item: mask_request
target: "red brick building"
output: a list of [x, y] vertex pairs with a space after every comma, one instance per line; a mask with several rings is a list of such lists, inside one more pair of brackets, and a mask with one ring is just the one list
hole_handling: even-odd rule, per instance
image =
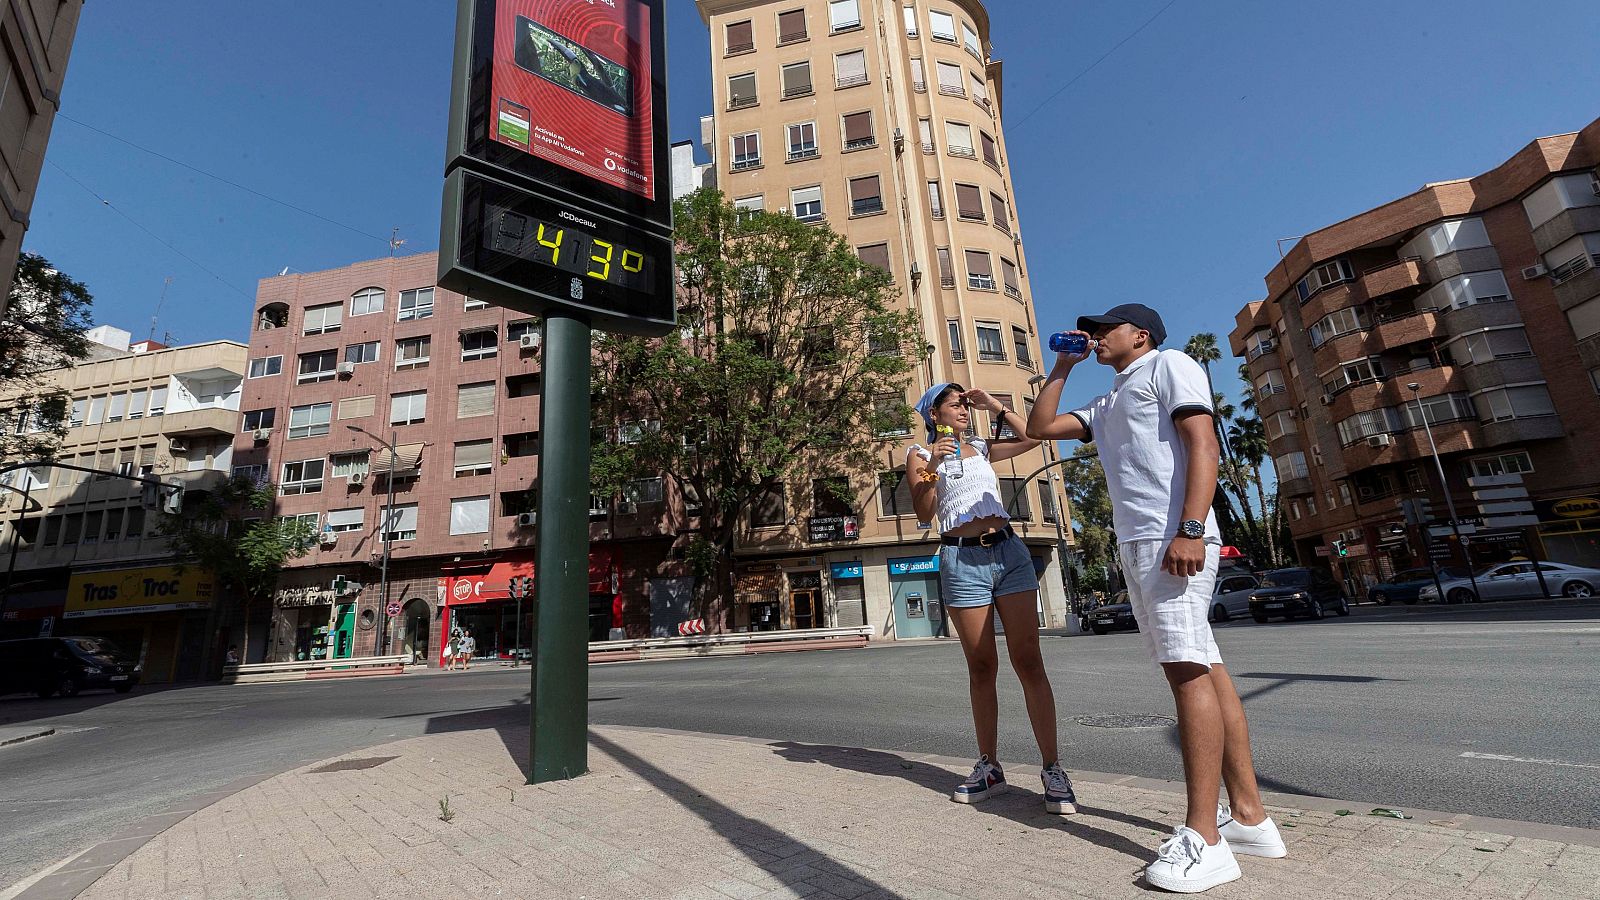
[[[1352, 589], [1430, 558], [1482, 564], [1532, 554], [1582, 565], [1600, 565], [1600, 396], [1600, 120], [1579, 132], [1536, 140], [1499, 167], [1473, 178], [1440, 183], [1308, 235], [1267, 276], [1268, 298], [1241, 309], [1229, 339], [1234, 354], [1245, 359], [1276, 467], [1295, 552], [1303, 563], [1328, 562], [1332, 542], [1343, 541], [1350, 553], [1334, 567]], [[1445, 498], [1422, 424], [1431, 423], [1451, 496], [1468, 533], [1466, 553], [1446, 532]], [[1405, 500], [1426, 500], [1428, 522], [1406, 521]], [[1505, 499], [1521, 487], [1531, 495], [1528, 502]]]

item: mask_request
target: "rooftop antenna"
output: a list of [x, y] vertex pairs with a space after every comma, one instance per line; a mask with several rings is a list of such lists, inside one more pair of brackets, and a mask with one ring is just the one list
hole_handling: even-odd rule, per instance
[[390, 249], [390, 256], [393, 257], [397, 249], [406, 243], [406, 240], [399, 238], [399, 228], [397, 226], [392, 229], [392, 234], [389, 241]]
[[160, 309], [164, 303], [165, 298], [169, 287], [173, 280], [173, 276], [168, 275], [164, 280], [162, 292], [155, 311], [152, 317], [148, 339], [153, 341], [155, 337]]

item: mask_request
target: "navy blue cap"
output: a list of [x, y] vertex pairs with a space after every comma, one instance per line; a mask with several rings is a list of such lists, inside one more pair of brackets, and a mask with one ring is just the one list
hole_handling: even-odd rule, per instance
[[1081, 316], [1077, 322], [1077, 329], [1092, 334], [1096, 327], [1126, 323], [1148, 332], [1154, 345], [1159, 346], [1165, 341], [1166, 333], [1163, 321], [1157, 312], [1143, 304], [1129, 303], [1115, 306], [1102, 316]]

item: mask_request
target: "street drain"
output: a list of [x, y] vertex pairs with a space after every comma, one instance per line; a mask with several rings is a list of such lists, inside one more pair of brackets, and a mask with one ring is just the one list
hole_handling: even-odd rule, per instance
[[397, 756], [383, 756], [379, 757], [349, 759], [335, 761], [311, 770], [310, 773], [327, 773], [371, 769], [397, 758]]
[[1176, 719], [1168, 716], [1150, 715], [1105, 715], [1097, 716], [1085, 715], [1073, 717], [1073, 721], [1082, 726], [1120, 729], [1159, 728], [1175, 725]]

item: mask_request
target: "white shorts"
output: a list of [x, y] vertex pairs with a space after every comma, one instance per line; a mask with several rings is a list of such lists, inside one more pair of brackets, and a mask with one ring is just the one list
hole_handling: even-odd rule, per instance
[[1220, 559], [1220, 545], [1207, 542], [1205, 567], [1200, 574], [1187, 578], [1172, 575], [1162, 570], [1161, 563], [1171, 539], [1124, 542], [1118, 547], [1133, 613], [1152, 658], [1158, 663], [1190, 662], [1209, 666], [1223, 663], [1208, 620]]

